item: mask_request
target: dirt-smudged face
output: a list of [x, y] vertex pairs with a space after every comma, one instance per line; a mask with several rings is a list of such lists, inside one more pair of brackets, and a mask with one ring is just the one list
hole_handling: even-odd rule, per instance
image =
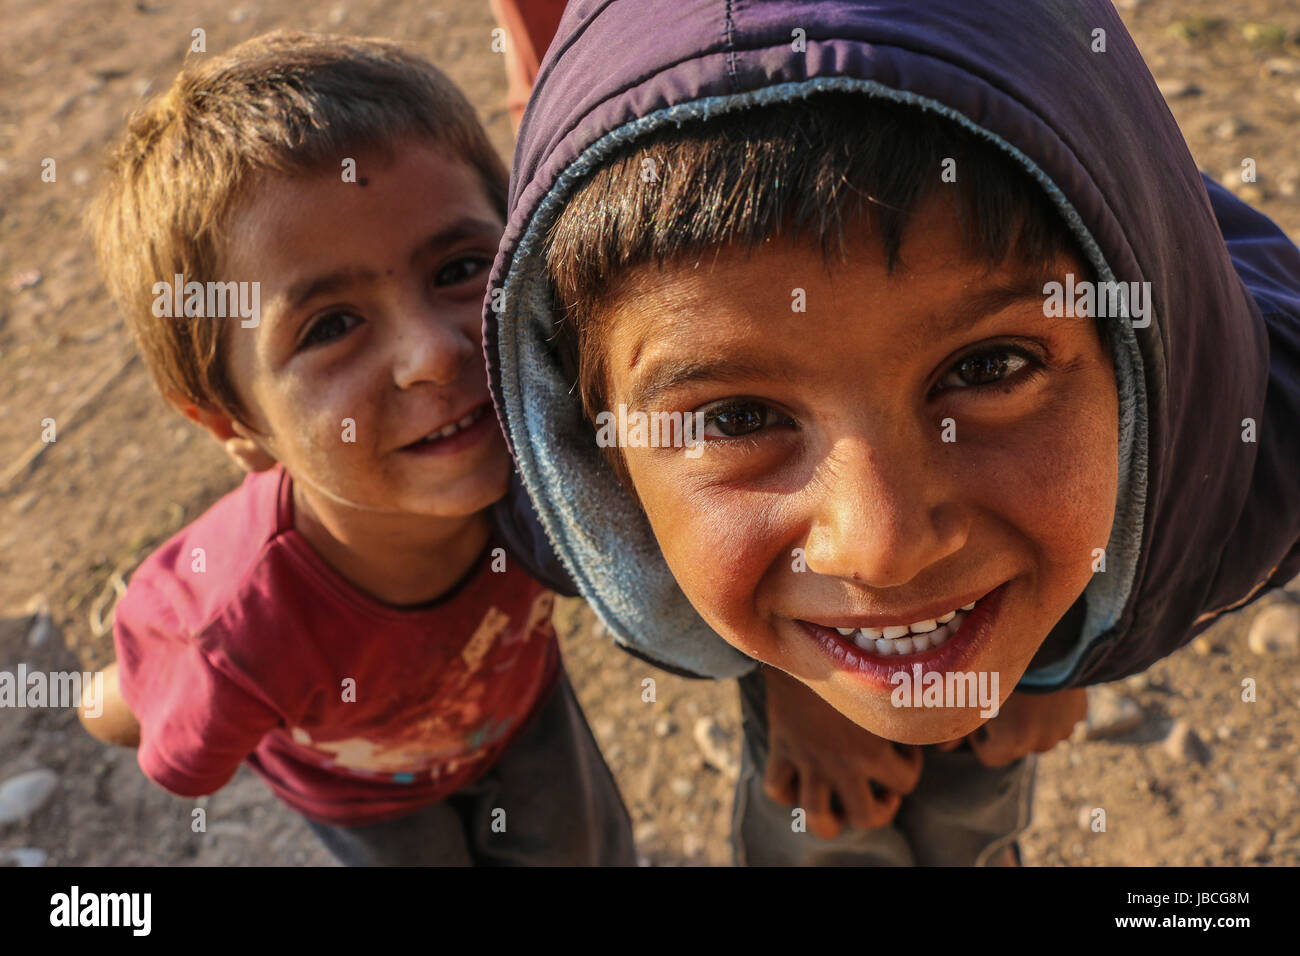
[[228, 345], [232, 379], [257, 419], [259, 446], [286, 466], [320, 511], [442, 519], [475, 514], [504, 494], [511, 466], [491, 405], [481, 347], [481, 307], [491, 264], [503, 225], [473, 170], [437, 147], [417, 139], [397, 145], [391, 159], [377, 152], [355, 156], [358, 182], [345, 184], [338, 169], [295, 179], [272, 179], [256, 191], [235, 217], [229, 233], [238, 237], [227, 262], [232, 278], [261, 281], [262, 321], [254, 328], [233, 328]]
[[624, 448], [626, 467], [671, 571], [701, 616], [736, 649], [794, 676], [859, 725], [881, 736], [909, 743], [944, 742], [969, 732], [985, 720], [972, 695], [964, 706], [897, 707], [898, 673], [930, 675], [980, 674], [1004, 702], [1052, 628], [1085, 589], [1112, 527], [1117, 488], [1117, 392], [1111, 361], [1090, 318], [1045, 318], [1043, 284], [1086, 269], [1074, 258], [1031, 269], [1012, 259], [993, 272], [967, 257], [947, 205], [931, 201], [920, 209], [907, 231], [900, 268], [888, 276], [880, 249], [863, 246], [845, 266], [828, 268], [816, 248], [775, 239], [751, 256], [730, 248], [699, 263], [631, 271], [603, 319], [609, 368], [608, 405], [649, 412], [705, 413], [707, 445], [697, 458], [678, 448]]

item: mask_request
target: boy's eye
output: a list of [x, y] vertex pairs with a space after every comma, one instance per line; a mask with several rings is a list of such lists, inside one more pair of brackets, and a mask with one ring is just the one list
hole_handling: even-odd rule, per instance
[[434, 280], [436, 286], [456, 285], [473, 277], [491, 267], [491, 260], [480, 256], [475, 256], [458, 259], [439, 270]]
[[705, 437], [722, 438], [733, 438], [742, 437], [755, 433], [772, 424], [794, 424], [789, 418], [780, 415], [767, 404], [754, 400], [728, 400], [703, 407]]
[[344, 335], [360, 324], [363, 320], [354, 314], [346, 311], [336, 311], [327, 313], [314, 322], [302, 340], [301, 348], [320, 344], [331, 341]]
[[1000, 384], [1026, 367], [1037, 366], [1037, 360], [1021, 349], [1007, 346], [998, 346], [969, 354], [957, 360], [938, 384], [945, 388], [968, 388]]

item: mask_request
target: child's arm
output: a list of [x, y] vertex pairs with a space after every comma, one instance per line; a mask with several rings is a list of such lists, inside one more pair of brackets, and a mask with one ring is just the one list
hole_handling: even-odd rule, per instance
[[805, 809], [809, 830], [824, 839], [835, 838], [845, 824], [863, 830], [886, 826], [898, 811], [902, 795], [912, 792], [920, 778], [922, 756], [919, 747], [895, 743], [866, 731], [836, 711], [803, 684], [780, 671], [764, 666], [769, 732], [769, 754], [764, 782], [765, 793], [776, 802]]
[[83, 688], [83, 699], [78, 708], [78, 716], [84, 728], [94, 737], [105, 743], [135, 748], [139, 745], [140, 725], [120, 693], [117, 664], [113, 663], [98, 673], [89, 687]]
[[1085, 689], [1079, 688], [1044, 694], [1013, 692], [996, 715], [975, 731], [965, 737], [939, 745], [940, 750], [952, 750], [967, 738], [979, 762], [992, 767], [1007, 765], [1031, 752], [1044, 753], [1069, 736], [1075, 725], [1087, 715], [1087, 701]]

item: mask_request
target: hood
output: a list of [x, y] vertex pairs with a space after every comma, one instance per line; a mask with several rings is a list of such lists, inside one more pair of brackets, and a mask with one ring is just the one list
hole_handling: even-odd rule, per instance
[[[1279, 568], [1299, 572], [1300, 455], [1295, 439], [1278, 437], [1300, 413], [1300, 265], [1293, 246], [1273, 227], [1262, 272], [1271, 275], [1284, 324], [1272, 333], [1229, 253], [1218, 217], [1239, 217], [1242, 256], [1271, 223], [1202, 178], [1153, 79], [1112, 5], [1104, 0], [1055, 0], [971, 3], [967, 0], [577, 0], [570, 4], [541, 69], [519, 136], [511, 179], [509, 224], [493, 270], [485, 314], [485, 350], [495, 401], [518, 467], [553, 549], [618, 643], [658, 662], [715, 678], [744, 673], [754, 662], [725, 644], [691, 608], [661, 557], [649, 524], [603, 462], [576, 397], [548, 345], [554, 322], [541, 251], [546, 230], [584, 175], [617, 147], [664, 125], [836, 89], [932, 109], [975, 131], [1019, 161], [1055, 203], [1102, 281], [1150, 282], [1150, 325], [1115, 322], [1114, 358], [1119, 397], [1119, 492], [1104, 568], [1085, 591], [1086, 612], [1074, 648], [1065, 659], [1026, 674], [1019, 686], [1035, 691], [1109, 680], [1143, 669], [1183, 643], [1214, 613], [1258, 591]], [[1270, 334], [1281, 365], [1283, 381], [1269, 387]], [[1255, 419], [1257, 442], [1241, 440], [1246, 418]], [[1098, 29], [1104, 31], [1105, 51], [1094, 52]]]

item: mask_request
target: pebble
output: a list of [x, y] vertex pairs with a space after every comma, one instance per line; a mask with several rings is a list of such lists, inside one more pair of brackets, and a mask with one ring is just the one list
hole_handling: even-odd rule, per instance
[[1087, 690], [1088, 708], [1084, 737], [1089, 741], [1119, 736], [1140, 726], [1145, 721], [1145, 714], [1140, 706], [1130, 698], [1109, 688], [1090, 686]]
[[677, 728], [675, 724], [670, 720], [666, 718], [661, 718], [655, 721], [654, 730], [655, 734], [660, 738], [669, 736], [675, 732]]
[[1219, 740], [1224, 741], [1229, 740], [1232, 736], [1232, 730], [1225, 725], [1221, 725], [1215, 730], [1215, 735]]
[[1258, 613], [1253, 621], [1249, 632], [1248, 645], [1255, 654], [1272, 657], [1295, 657], [1300, 654], [1300, 606], [1288, 602], [1271, 605]]
[[658, 824], [653, 821], [644, 821], [634, 825], [634, 839], [636, 843], [644, 843], [655, 839], [659, 834], [659, 829]]
[[1197, 96], [1203, 93], [1202, 88], [1192, 82], [1179, 80], [1158, 81], [1158, 88], [1166, 100], [1176, 99]]
[[1295, 76], [1300, 75], [1300, 59], [1288, 57], [1277, 57], [1267, 60], [1263, 65], [1263, 70], [1270, 75], [1281, 76]]
[[22, 847], [0, 850], [0, 867], [40, 867], [44, 866], [48, 858], [47, 852], [38, 848]]
[[33, 619], [28, 632], [28, 646], [33, 649], [45, 647], [53, 634], [53, 623], [49, 613], [49, 604], [43, 597], [38, 597], [33, 606]]
[[671, 780], [670, 786], [673, 792], [680, 798], [684, 799], [688, 798], [693, 794], [695, 789], [693, 784], [685, 778], [681, 777], [676, 777]]
[[1192, 649], [1200, 656], [1208, 656], [1213, 653], [1214, 648], [1208, 636], [1203, 635], [1194, 639], [1191, 645]]
[[58, 778], [54, 771], [44, 768], [39, 768], [10, 778], [0, 785], [0, 825], [25, 820], [44, 806], [53, 794]]
[[1203, 765], [1209, 762], [1211, 754], [1208, 747], [1186, 721], [1178, 720], [1173, 725], [1163, 744], [1166, 751], [1176, 759], [1196, 762]]
[[696, 722], [694, 728], [694, 739], [706, 763], [729, 777], [734, 778], [739, 776], [739, 760], [731, 745], [732, 737], [712, 717], [701, 717]]
[[1132, 676], [1124, 682], [1127, 688], [1135, 692], [1141, 692], [1147, 690], [1151, 684], [1151, 680], [1148, 674], [1144, 673], [1140, 673]]
[[37, 269], [28, 269], [15, 274], [11, 279], [9, 285], [10, 292], [17, 292], [39, 285], [43, 278], [41, 271]]

